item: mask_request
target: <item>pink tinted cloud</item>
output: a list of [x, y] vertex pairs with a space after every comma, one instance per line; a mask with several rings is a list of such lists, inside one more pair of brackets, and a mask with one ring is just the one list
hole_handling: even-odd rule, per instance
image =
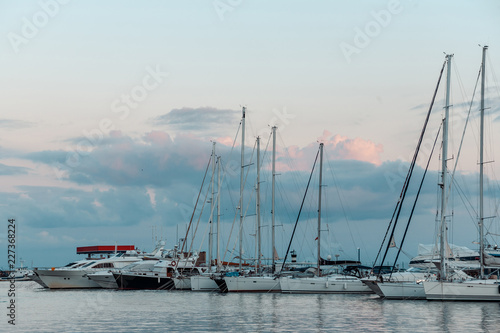
[[[325, 157], [335, 160], [355, 160], [362, 161], [378, 165], [382, 163], [380, 155], [383, 151], [383, 146], [361, 138], [356, 138], [352, 139], [338, 134], [334, 135], [330, 132], [325, 130], [322, 136], [318, 138], [317, 142], [312, 143], [302, 148], [295, 146], [291, 146], [287, 148], [287, 152], [282, 148], [278, 148], [277, 155], [278, 160], [277, 167], [279, 171], [302, 170], [310, 170], [314, 161], [320, 142], [324, 142]], [[290, 159], [294, 165], [290, 165]]]
[[216, 142], [229, 147], [232, 147], [233, 142], [233, 138], [232, 138], [228, 136], [224, 137], [220, 137], [215, 139]]
[[[325, 145], [325, 149], [331, 149], [333, 153], [334, 159], [348, 159], [368, 162], [379, 166], [382, 162], [380, 156], [383, 151], [383, 146], [380, 144], [376, 144], [371, 141], [360, 138], [349, 139], [348, 137], [339, 135], [337, 134], [323, 141]], [[326, 134], [330, 134], [325, 131], [324, 136], [326, 138]]]
[[147, 133], [144, 138], [146, 142], [156, 145], [164, 146], [172, 143], [172, 140], [169, 134], [163, 131], [154, 131]]

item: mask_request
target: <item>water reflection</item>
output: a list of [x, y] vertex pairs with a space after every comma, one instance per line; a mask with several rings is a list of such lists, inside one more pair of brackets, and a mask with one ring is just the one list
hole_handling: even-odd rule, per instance
[[[72, 291], [47, 291], [21, 284], [16, 295], [19, 306], [17, 330], [42, 332], [63, 331], [68, 332], [81, 331], [104, 332], [115, 331], [138, 332], [184, 332], [188, 331], [205, 332], [292, 332], [368, 331], [373, 332], [400, 331], [419, 332], [497, 331], [500, 326], [500, 303], [403, 301], [382, 300], [372, 295], [307, 295], [273, 294], [236, 294], [200, 293], [177, 291], [110, 291], [104, 290]], [[5, 287], [0, 284], [0, 293], [6, 295]]]

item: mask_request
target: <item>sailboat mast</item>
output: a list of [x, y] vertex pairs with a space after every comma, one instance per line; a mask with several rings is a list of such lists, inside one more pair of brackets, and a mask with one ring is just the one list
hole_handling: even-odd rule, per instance
[[481, 78], [481, 95], [480, 118], [480, 173], [479, 188], [480, 192], [479, 209], [479, 220], [480, 242], [480, 278], [483, 279], [484, 277], [484, 226], [483, 193], [483, 189], [484, 149], [484, 110], [485, 76], [485, 68], [486, 52], [489, 46], [484, 46], [483, 49], [482, 59]]
[[220, 257], [220, 218], [221, 214], [220, 210], [221, 206], [220, 204], [221, 198], [221, 172], [220, 174], [221, 166], [221, 158], [219, 155], [217, 158], [217, 174], [218, 180], [217, 201], [217, 234], [216, 243], [217, 254], [216, 252], [217, 260], [217, 271], [220, 271], [221, 266]]
[[239, 237], [239, 271], [242, 272], [242, 256], [243, 248], [242, 244], [243, 230], [243, 204], [244, 170], [244, 154], [245, 132], [245, 115], [246, 109], [244, 106], [242, 109], [242, 118], [241, 122], [242, 126], [241, 154], [241, 164], [240, 187], [240, 199], [239, 204], [240, 214]]
[[213, 142], [212, 153], [212, 166], [211, 189], [211, 208], [210, 212], [211, 212], [209, 223], [209, 238], [208, 243], [209, 241], [208, 247], [209, 245], [208, 254], [208, 265], [209, 269], [210, 269], [212, 265], [213, 249], [213, 219], [215, 192], [214, 182], [215, 174], [215, 150], [216, 142]]
[[447, 186], [447, 177], [448, 132], [450, 97], [451, 73], [451, 60], [454, 55], [446, 54], [447, 62], [447, 77], [446, 96], [445, 113], [443, 123], [443, 132], [442, 155], [442, 165], [441, 212], [440, 237], [440, 273], [442, 281], [446, 279], [446, 269], [445, 265], [446, 261], [446, 249], [447, 245], [445, 241], [446, 233], [446, 212], [447, 196], [446, 192]]
[[318, 234], [317, 243], [317, 258], [318, 262], [317, 271], [317, 275], [320, 276], [321, 256], [320, 248], [321, 232], [321, 209], [322, 187], [322, 178], [323, 156], [323, 148], [324, 144], [320, 142], [320, 161], [319, 180], [319, 184], [318, 205], [318, 217], [317, 236]]
[[275, 166], [276, 156], [276, 131], [277, 127], [273, 125], [272, 130], [273, 142], [272, 165], [272, 250], [271, 248], [272, 254], [271, 256], [272, 260], [272, 273], [276, 272], [275, 271], [275, 182], [276, 170]]
[[257, 257], [256, 266], [256, 271], [259, 275], [261, 268], [261, 232], [260, 209], [260, 137], [257, 137], [256, 141], [257, 149], [257, 170], [256, 193], [256, 207], [257, 221], [256, 230], [257, 250], [256, 259]]

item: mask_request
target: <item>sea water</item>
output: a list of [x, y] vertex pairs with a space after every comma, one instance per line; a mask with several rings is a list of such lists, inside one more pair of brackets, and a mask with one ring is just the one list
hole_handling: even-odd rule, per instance
[[[0, 300], [1, 314], [0, 331], [5, 332], [218, 332], [433, 332], [496, 332], [500, 330], [500, 303], [406, 301], [384, 300], [375, 295], [299, 295], [264, 293], [229, 293], [178, 291], [127, 291], [98, 289], [88, 290], [51, 290], [40, 288], [35, 282], [16, 282], [15, 287], [15, 297], [9, 297], [9, 284], [3, 281], [0, 285]], [[13, 298], [15, 306], [15, 325], [9, 324], [9, 307]]]

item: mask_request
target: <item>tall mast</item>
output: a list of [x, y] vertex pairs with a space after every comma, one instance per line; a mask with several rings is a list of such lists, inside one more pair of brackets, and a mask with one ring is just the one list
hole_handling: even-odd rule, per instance
[[211, 209], [210, 211], [211, 213], [209, 221], [209, 240], [208, 259], [208, 263], [209, 271], [212, 265], [213, 249], [213, 218], [215, 193], [214, 181], [215, 175], [215, 150], [216, 142], [213, 142], [212, 153], [212, 166], [211, 189]]
[[256, 263], [257, 263], [256, 271], [259, 275], [261, 268], [261, 232], [260, 209], [260, 137], [257, 137], [257, 144], [256, 142], [257, 148], [257, 170], [256, 193], [256, 204], [257, 224], [256, 229], [257, 251], [257, 259]]
[[245, 117], [246, 107], [242, 107], [242, 118], [241, 122], [242, 126], [241, 154], [241, 164], [240, 187], [240, 196], [239, 207], [240, 211], [239, 240], [239, 267], [240, 273], [242, 270], [242, 256], [243, 248], [242, 244], [243, 228], [243, 191], [244, 183], [243, 185], [244, 179], [244, 154], [245, 132]]
[[443, 132], [442, 155], [442, 166], [441, 211], [440, 238], [440, 261], [441, 279], [446, 280], [446, 269], [445, 265], [446, 261], [446, 249], [447, 245], [445, 241], [446, 233], [446, 209], [447, 199], [446, 195], [447, 183], [447, 177], [448, 132], [450, 97], [451, 68], [451, 60], [454, 55], [446, 54], [447, 64], [447, 78], [446, 95], [445, 114], [443, 122]]
[[481, 78], [481, 96], [480, 119], [480, 173], [479, 188], [480, 192], [479, 211], [479, 220], [480, 242], [480, 278], [483, 279], [484, 277], [484, 221], [483, 198], [483, 180], [484, 158], [484, 108], [485, 76], [485, 68], [486, 52], [489, 46], [484, 46], [483, 49], [482, 59]]
[[317, 232], [318, 236], [317, 243], [318, 244], [317, 249], [317, 258], [318, 262], [317, 271], [317, 275], [320, 276], [320, 271], [321, 259], [320, 254], [321, 226], [321, 209], [322, 187], [322, 178], [323, 156], [323, 148], [324, 144], [320, 142], [320, 161], [319, 182], [319, 186], [318, 207], [318, 221]]
[[217, 253], [216, 252], [217, 260], [217, 271], [220, 271], [221, 265], [222, 265], [220, 261], [220, 212], [221, 204], [220, 206], [221, 197], [221, 172], [220, 174], [221, 166], [221, 158], [219, 155], [217, 158], [218, 187], [217, 194], [217, 236], [216, 240], [217, 244], [216, 243]]
[[272, 260], [272, 273], [276, 272], [275, 271], [275, 181], [276, 171], [275, 167], [276, 155], [276, 131], [277, 127], [273, 125], [272, 130], [273, 142], [272, 165], [272, 250], [271, 248], [272, 254], [271, 256]]

